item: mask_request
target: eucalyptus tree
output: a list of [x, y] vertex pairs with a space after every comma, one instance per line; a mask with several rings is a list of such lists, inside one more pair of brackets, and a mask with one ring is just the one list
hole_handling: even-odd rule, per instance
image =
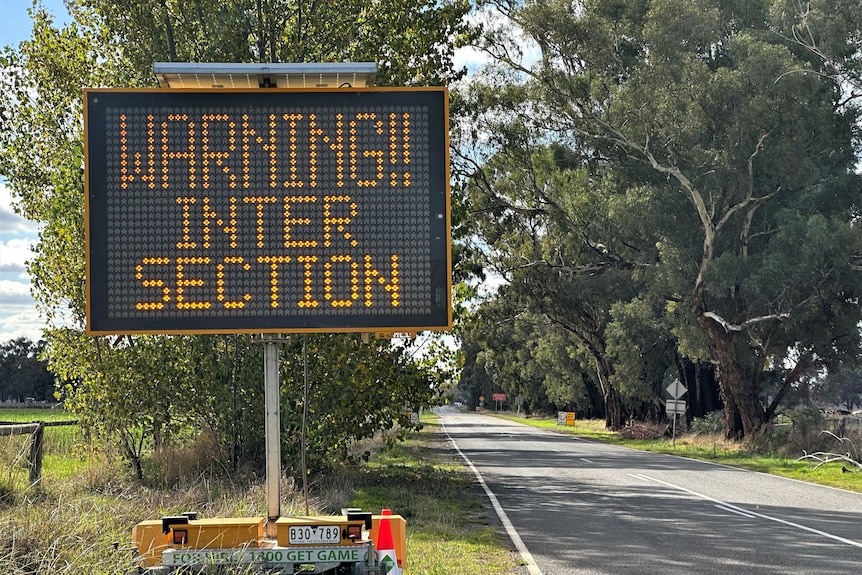
[[[465, 180], [465, 189], [469, 196], [473, 230], [483, 247], [475, 252], [487, 267], [507, 283], [494, 297], [510, 301], [495, 308], [538, 322], [537, 331], [559, 333], [582, 352], [592, 374], [586, 381], [597, 381], [603, 405], [597, 410], [590, 402], [596, 393], [584, 393], [565, 401], [556, 385], [558, 404], [581, 404], [588, 411], [603, 414], [609, 427], [618, 428], [624, 424], [632, 407], [619, 391], [619, 381], [609, 355], [605, 333], [613, 303], [633, 297], [646, 263], [657, 250], [637, 237], [639, 222], [627, 222], [612, 215], [630, 209], [639, 198], [615, 193], [616, 180], [603, 169], [605, 159], [570, 139], [554, 139], [538, 126], [541, 122], [532, 111], [534, 92], [528, 87], [475, 83], [463, 92], [464, 106], [472, 115], [459, 132], [460, 152], [455, 161]], [[497, 82], [497, 69], [484, 77]]]
[[460, 345], [463, 356], [463, 363], [459, 369], [457, 388], [454, 394], [456, 400], [464, 403], [469, 409], [473, 410], [479, 405], [480, 397], [488, 397], [495, 392], [495, 385], [485, 365], [485, 356], [481, 344], [472, 340], [469, 334], [465, 334], [465, 341]]
[[493, 393], [503, 392], [508, 395], [510, 403], [518, 396], [523, 400], [525, 410], [535, 412], [546, 412], [553, 408], [546, 392], [545, 380], [547, 373], [537, 356], [544, 334], [536, 325], [536, 319], [526, 312], [512, 313], [510, 300], [499, 298], [489, 305], [485, 305], [473, 319], [471, 327], [465, 335], [465, 345], [470, 352], [462, 369], [460, 388], [467, 397], [468, 405], [475, 407], [484, 395], [486, 406], [491, 402]]
[[[48, 351], [52, 366], [68, 383], [61, 388], [70, 406], [81, 412], [82, 420], [120, 437], [132, 462], [147, 448], [162, 445], [175, 425], [190, 421], [213, 430], [235, 460], [255, 455], [246, 448], [261, 437], [263, 428], [251, 424], [262, 409], [258, 391], [261, 381], [259, 352], [247, 336], [137, 337], [110, 338], [85, 336], [84, 187], [82, 132], [82, 93], [84, 88], [155, 86], [151, 65], [157, 61], [265, 62], [377, 61], [379, 85], [434, 85], [455, 80], [465, 73], [453, 64], [454, 49], [475, 36], [472, 26], [463, 19], [470, 6], [465, 0], [402, 0], [313, 2], [276, 0], [69, 0], [71, 23], [57, 27], [45, 9], [35, 7], [32, 38], [0, 54], [3, 73], [0, 83], [0, 173], [8, 179], [20, 213], [41, 225], [35, 258], [28, 264], [37, 305], [48, 323]], [[371, 343], [344, 355], [355, 343], [352, 336], [337, 336], [330, 345], [315, 348], [321, 365], [352, 360], [366, 353], [375, 368], [351, 371], [349, 383], [363, 389], [373, 384], [375, 391], [362, 395], [374, 404], [368, 422], [377, 429], [394, 425], [406, 395], [427, 396], [428, 381], [408, 365], [405, 355]], [[330, 425], [326, 432], [340, 434], [335, 446], [368, 433], [366, 422], [357, 423], [356, 415], [338, 417], [340, 410], [352, 415], [361, 401], [338, 403], [338, 397], [317, 393], [312, 400], [326, 402], [315, 409], [333, 413], [331, 422], [343, 421], [346, 430]]]
[[[646, 218], [647, 235], [619, 236], [619, 245], [654, 246], [621, 259], [646, 266], [643, 283], [632, 287], [646, 299], [665, 302], [659, 308], [684, 358], [715, 363], [729, 436], [754, 434], [775, 412], [783, 393], [766, 406], [759, 386], [766, 369], [785, 373], [782, 390], [794, 384], [802, 369], [854, 356], [858, 347], [860, 277], [851, 264], [860, 247], [857, 218], [859, 179], [854, 172], [856, 108], [844, 101], [842, 85], [834, 77], [816, 73], [815, 56], [791, 40], [771, 1], [739, 2], [711, 0], [569, 1], [555, 0], [489, 0], [484, 7], [503, 16], [506, 23], [486, 33], [483, 48], [512, 81], [498, 91], [524, 94], [516, 110], [486, 97], [486, 117], [512, 115], [529, 119], [529, 131], [549, 141], [561, 141], [595, 159], [607, 176], [596, 181], [616, 183], [612, 193], [629, 199], [638, 192], [661, 211], [614, 213], [614, 222], [625, 232], [623, 221]], [[551, 261], [574, 267], [578, 250]], [[522, 59], [523, 46], [536, 46], [535, 61]], [[509, 196], [508, 182], [493, 183], [499, 194]], [[509, 155], [518, 141], [501, 148]]]
[[317, 62], [372, 61], [378, 64], [377, 84], [385, 85], [436, 85], [457, 79], [466, 72], [454, 65], [454, 50], [474, 38], [475, 31], [463, 18], [471, 7], [467, 0], [374, 0], [331, 0], [326, 2], [293, 0], [76, 0], [81, 18], [92, 18], [122, 49], [123, 55], [142, 82], [152, 81], [148, 70], [154, 61], [227, 62]]
[[846, 91], [845, 98], [847, 102], [855, 101], [862, 93], [862, 37], [859, 33], [862, 22], [862, 3], [858, 0], [816, 0], [812, 1], [786, 0], [773, 3], [771, 11], [776, 23], [776, 30], [792, 43], [815, 57], [813, 66], [815, 71], [842, 83]]

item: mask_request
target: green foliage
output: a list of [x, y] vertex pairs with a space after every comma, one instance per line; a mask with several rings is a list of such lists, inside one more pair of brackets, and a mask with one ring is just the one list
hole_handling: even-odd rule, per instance
[[[473, 123], [486, 129], [457, 132], [465, 149], [482, 151], [463, 160], [468, 196], [476, 221], [474, 232], [487, 245], [481, 254], [512, 286], [495, 298], [514, 298], [508, 309], [559, 325], [592, 361], [608, 407], [620, 392], [630, 401], [649, 398], [676, 357], [717, 365], [729, 436], [752, 434], [769, 420], [788, 391], [807, 373], [855, 360], [859, 342], [859, 296], [862, 286], [856, 263], [862, 240], [857, 224], [859, 175], [855, 173], [858, 107], [853, 106], [855, 85], [844, 82], [858, 69], [858, 15], [848, 13], [859, 3], [839, 0], [815, 3], [801, 16], [802, 3], [663, 0], [622, 3], [611, 0], [572, 4], [561, 0], [533, 0], [528, 2], [495, 3], [510, 24], [487, 31], [481, 42], [495, 62], [461, 97]], [[761, 388], [769, 371], [782, 377], [773, 405], [762, 404]], [[523, 34], [540, 52], [536, 62], [524, 61], [514, 29]], [[840, 23], [829, 13], [833, 10], [848, 17]]]
[[627, 397], [647, 401], [662, 394], [663, 375], [674, 363], [676, 350], [675, 340], [662, 320], [661, 310], [640, 299], [634, 299], [626, 303], [618, 302], [612, 306], [611, 313], [614, 319], [607, 327], [607, 337], [608, 341], [607, 354], [611, 357], [615, 367], [614, 382]]
[[[514, 370], [504, 370], [507, 377], [525, 384], [504, 384], [514, 396], [513, 386], [532, 406], [546, 408], [550, 387], [556, 405], [580, 405], [586, 412], [612, 414], [612, 426], [622, 425], [622, 411], [614, 389], [613, 370], [606, 360], [606, 343], [603, 331], [609, 319], [608, 308], [618, 298], [631, 293], [631, 276], [635, 268], [630, 258], [641, 246], [616, 241], [624, 236], [619, 223], [608, 217], [624, 202], [610, 192], [612, 183], [604, 181], [590, 158], [567, 146], [545, 144], [542, 132], [530, 133], [526, 118], [515, 117], [508, 120], [492, 120], [490, 136], [501, 150], [473, 173], [465, 186], [474, 215], [472, 231], [484, 240], [486, 248], [475, 254], [488, 267], [508, 280], [493, 298], [501, 303], [485, 303], [493, 319], [487, 321], [500, 326], [495, 364], [505, 365], [512, 352], [519, 358]], [[479, 110], [487, 92], [480, 89], [468, 95], [474, 110]], [[593, 363], [597, 375], [581, 377], [583, 362]], [[519, 109], [518, 100], [500, 100], [499, 105]], [[539, 351], [546, 344], [566, 352], [558, 354]], [[613, 406], [609, 409], [593, 401], [597, 395]], [[568, 386], [578, 393], [564, 397]], [[512, 330], [510, 325], [524, 324], [521, 330]], [[526, 94], [513, 94], [516, 99]]]
[[[377, 61], [379, 85], [435, 85], [457, 80], [464, 72], [453, 65], [454, 50], [475, 36], [476, 30], [463, 17], [471, 7], [467, 1], [395, 0], [372, 4], [350, 0], [310, 3], [282, 0], [187, 1], [75, 0], [68, 3], [74, 21], [57, 28], [43, 8], [35, 7], [32, 39], [0, 52], [4, 76], [0, 106], [0, 174], [8, 180], [22, 214], [41, 224], [35, 258], [29, 265], [37, 305], [49, 324], [44, 358], [63, 381], [62, 398], [88, 431], [121, 451], [142, 479], [149, 454], [189, 442], [200, 429], [217, 438], [212, 455], [229, 470], [262, 461], [262, 352], [249, 336], [160, 336], [92, 337], [85, 335], [85, 230], [81, 92], [87, 87], [153, 86], [151, 66], [154, 61], [273, 62]], [[311, 381], [309, 444], [314, 467], [345, 457], [350, 443], [405, 422], [401, 412], [405, 403], [418, 407], [432, 401], [445, 374], [433, 381], [403, 347], [357, 343], [355, 336], [309, 336]], [[297, 339], [284, 350], [282, 368], [285, 457], [291, 470], [296, 470], [302, 392]]]
[[827, 447], [830, 442], [828, 437], [824, 437], [821, 433], [825, 426], [826, 421], [822, 413], [814, 407], [809, 405], [801, 405], [787, 410], [775, 424], [764, 428], [747, 440], [751, 450], [756, 453], [767, 455], [797, 456], [806, 452], [818, 451]]
[[713, 411], [701, 418], [694, 418], [689, 424], [689, 431], [696, 434], [719, 434], [723, 429], [723, 413], [719, 411]]
[[855, 370], [844, 370], [816, 382], [814, 386], [814, 398], [822, 405], [837, 405], [842, 406], [849, 412], [862, 406], [862, 372]]
[[496, 310], [487, 305], [466, 334], [464, 334], [465, 358], [459, 389], [469, 408], [473, 409], [479, 405], [480, 397], [484, 396], [486, 407], [490, 404], [493, 393], [505, 392], [512, 399], [522, 396], [525, 410], [536, 412], [550, 411], [551, 407], [544, 384], [545, 373], [537, 361], [535, 355], [541, 342], [541, 333], [533, 329], [534, 318], [522, 316], [511, 318], [507, 309]]
[[377, 85], [436, 85], [457, 79], [465, 73], [455, 68], [453, 62], [454, 50], [470, 41], [476, 33], [462, 18], [471, 7], [465, 0], [432, 1], [428, 0], [387, 0], [370, 4], [359, 0], [343, 0], [311, 3], [294, 0], [234, 0], [230, 2], [199, 0], [194, 2], [145, 0], [76, 0], [81, 9], [80, 17], [88, 19], [111, 35], [141, 83], [153, 83], [149, 70], [153, 62], [172, 61], [205, 62], [316, 62], [368, 61], [378, 63]]
[[790, 420], [793, 433], [805, 437], [820, 433], [824, 427], [825, 419], [822, 413], [816, 408], [812, 406], [799, 406], [787, 411], [784, 415]]
[[389, 441], [401, 437], [411, 429], [408, 415], [403, 412], [404, 405], [417, 409], [435, 402], [437, 390], [429, 374], [411, 360], [408, 348], [390, 345], [388, 340], [375, 340], [364, 345], [358, 336], [317, 335], [294, 338], [285, 351], [282, 367], [282, 425], [287, 464], [297, 474], [299, 470], [300, 438], [304, 384], [301, 346], [307, 345], [310, 391], [308, 426], [308, 454], [310, 467], [319, 469], [335, 462], [349, 460], [349, 447], [360, 440], [370, 438], [381, 431], [396, 430], [386, 436]]
[[858, 32], [861, 24], [862, 4], [857, 0], [820, 0], [813, 2], [800, 2], [793, 0], [780, 0], [772, 3], [771, 17], [780, 24], [779, 28], [790, 44], [797, 48], [801, 55], [809, 58], [820, 72], [852, 86], [854, 90], [862, 89], [862, 58], [860, 58], [860, 38]]
[[473, 341], [468, 335], [460, 346], [464, 361], [460, 369], [457, 390], [454, 397], [465, 404], [470, 410], [474, 410], [480, 403], [479, 397], [490, 397], [497, 389], [485, 364], [485, 355], [480, 344]]

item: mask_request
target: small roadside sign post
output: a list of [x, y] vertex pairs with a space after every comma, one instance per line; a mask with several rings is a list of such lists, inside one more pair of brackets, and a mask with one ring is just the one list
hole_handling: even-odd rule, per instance
[[557, 425], [560, 426], [566, 426], [573, 427], [575, 422], [576, 414], [575, 412], [569, 412], [561, 411], [558, 412]]
[[666, 402], [666, 410], [667, 414], [680, 415], [684, 415], [686, 411], [687, 406], [685, 400], [678, 400], [668, 399]]
[[684, 384], [679, 381], [679, 379], [675, 379], [666, 389], [671, 399], [679, 399], [687, 393], [687, 389]]
[[678, 399], [687, 393], [687, 388], [676, 378], [666, 389], [670, 397], [666, 402], [666, 413], [673, 416], [672, 446], [675, 447], [676, 423], [678, 414], [684, 415], [686, 411], [686, 401]]
[[504, 393], [495, 393], [491, 395], [495, 403], [495, 411], [499, 411], [502, 409], [502, 405], [506, 400], [508, 396]]

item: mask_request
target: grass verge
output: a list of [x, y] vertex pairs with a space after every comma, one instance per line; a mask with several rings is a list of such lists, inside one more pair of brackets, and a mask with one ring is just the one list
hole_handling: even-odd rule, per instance
[[[197, 509], [203, 517], [253, 517], [266, 515], [266, 489], [259, 478], [235, 477], [229, 480], [211, 473], [181, 480], [168, 489], [143, 487], [131, 479], [130, 472], [115, 459], [77, 449], [66, 452], [71, 465], [58, 453], [56, 462], [46, 457], [43, 480], [39, 485], [29, 487], [16, 483], [0, 496], [0, 572], [4, 575], [121, 575], [132, 565], [129, 543], [132, 526], [141, 521]], [[405, 442], [378, 453], [365, 465], [314, 478], [312, 485], [311, 514], [329, 514], [348, 506], [378, 512], [385, 507], [407, 518], [407, 575], [478, 575], [519, 573], [519, 560], [506, 541], [492, 526], [481, 490], [474, 485], [472, 477], [451, 454], [435, 418], [423, 420], [424, 429]], [[286, 479], [281, 486], [283, 516], [306, 514], [300, 488]]]
[[508, 543], [490, 523], [484, 494], [449, 449], [448, 442], [435, 417], [423, 417], [423, 431], [375, 457], [362, 470], [349, 505], [377, 512], [386, 507], [407, 519], [408, 574], [445, 575], [453, 573], [463, 575], [513, 574], [518, 572], [519, 559]]
[[750, 450], [745, 443], [729, 441], [716, 434], [683, 434], [677, 437], [675, 443], [670, 438], [654, 439], [627, 439], [620, 434], [606, 429], [602, 420], [576, 420], [574, 426], [558, 426], [555, 418], [526, 418], [502, 413], [493, 415], [531, 426], [580, 437], [641, 450], [669, 454], [717, 463], [847, 490], [862, 493], [862, 473], [845, 471], [840, 463], [825, 465], [818, 468], [811, 461], [798, 461], [797, 457], [777, 454], [765, 455]]

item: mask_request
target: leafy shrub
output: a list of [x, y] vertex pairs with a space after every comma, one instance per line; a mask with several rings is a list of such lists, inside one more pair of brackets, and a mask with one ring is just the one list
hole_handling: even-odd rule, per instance
[[816, 451], [824, 449], [829, 441], [820, 434], [826, 424], [825, 419], [818, 409], [809, 405], [799, 405], [785, 412], [773, 422], [763, 428], [747, 440], [749, 445], [754, 453], [796, 456], [806, 451]]
[[692, 433], [705, 435], [721, 433], [724, 429], [724, 415], [723, 410], [715, 410], [700, 418], [694, 418], [690, 424], [689, 429]]

